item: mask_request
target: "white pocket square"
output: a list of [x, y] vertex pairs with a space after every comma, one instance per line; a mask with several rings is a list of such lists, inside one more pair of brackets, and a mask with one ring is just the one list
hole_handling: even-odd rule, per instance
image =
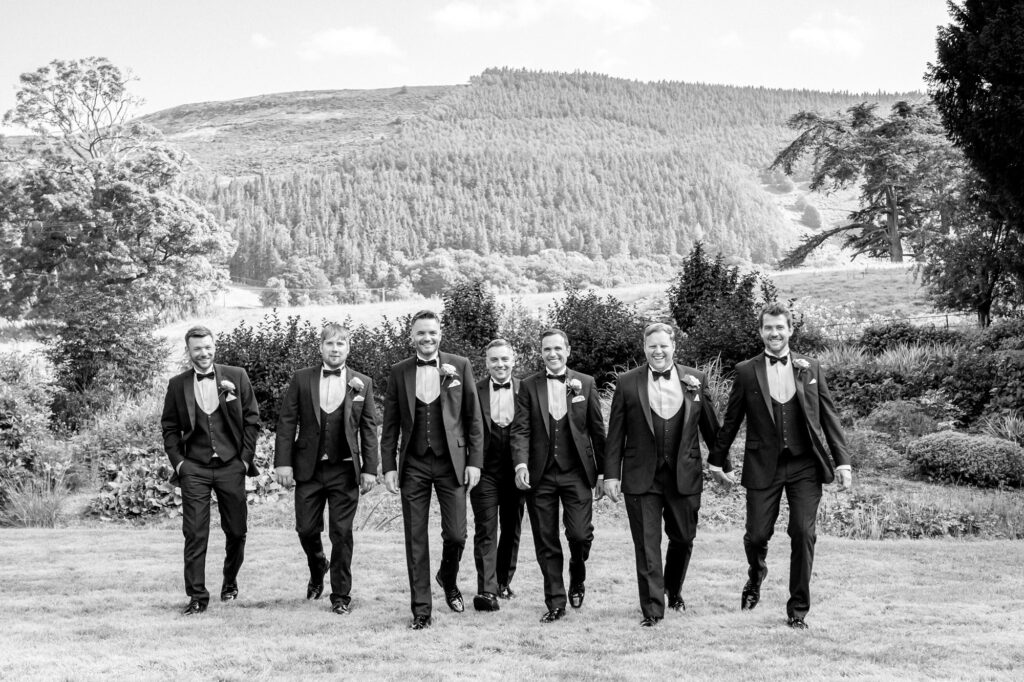
[[455, 379], [450, 383], [449, 388], [453, 388], [457, 386], [461, 385], [461, 381], [457, 379]]
[[237, 399], [236, 396], [233, 395], [229, 393], [225, 399], [225, 403], [233, 401]]
[[817, 381], [816, 379], [812, 379], [809, 383], [809, 385], [813, 385], [817, 383]]
[[582, 402], [586, 400], [585, 396], [580, 395], [574, 397], [571, 402], [573, 403]]
[[353, 402], [358, 402], [365, 401], [365, 397], [361, 395], [358, 395], [353, 398]]
[[693, 402], [700, 402], [700, 400], [701, 400], [699, 395], [694, 395]]

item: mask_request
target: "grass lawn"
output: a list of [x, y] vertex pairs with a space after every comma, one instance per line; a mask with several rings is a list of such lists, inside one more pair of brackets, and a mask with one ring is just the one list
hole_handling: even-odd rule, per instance
[[[358, 531], [354, 563], [353, 612], [345, 618], [330, 614], [327, 601], [304, 601], [305, 563], [294, 532], [261, 526], [251, 529], [237, 603], [216, 602], [223, 538], [216, 530], [208, 559], [209, 587], [215, 596], [206, 615], [182, 618], [181, 533], [173, 528], [139, 530], [122, 527], [0, 531], [0, 602], [5, 607], [0, 644], [0, 679], [178, 679], [377, 678], [570, 679], [680, 678], [699, 679], [1019, 679], [1024, 669], [1024, 543], [1007, 541], [857, 541], [820, 537], [807, 632], [792, 631], [784, 625], [789, 542], [784, 534], [775, 535], [760, 607], [746, 614], [737, 610], [744, 572], [740, 530], [700, 531], [684, 594], [689, 611], [670, 615], [657, 629], [641, 629], [630, 538], [621, 516], [598, 516], [584, 607], [557, 624], [541, 625], [542, 589], [527, 525], [514, 598], [494, 614], [450, 613], [435, 588], [435, 627], [423, 632], [408, 631], [408, 591], [401, 531]], [[468, 601], [476, 585], [470, 544], [462, 561], [461, 587]], [[431, 542], [436, 570], [440, 545], [435, 513]]]

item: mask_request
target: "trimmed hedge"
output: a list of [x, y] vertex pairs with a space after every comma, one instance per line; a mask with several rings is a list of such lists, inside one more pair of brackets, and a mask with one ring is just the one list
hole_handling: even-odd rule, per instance
[[984, 435], [974, 435], [952, 431], [945, 431], [927, 435], [911, 443], [907, 448], [908, 459], [918, 473], [930, 479], [958, 484], [963, 483], [984, 487], [1021, 486], [1024, 482], [1024, 449], [1014, 443]]
[[905, 321], [897, 321], [866, 327], [862, 333], [859, 343], [866, 351], [874, 355], [895, 347], [901, 344], [915, 346], [932, 345], [942, 343], [961, 343], [964, 339], [964, 335], [960, 331], [932, 326], [917, 326]]

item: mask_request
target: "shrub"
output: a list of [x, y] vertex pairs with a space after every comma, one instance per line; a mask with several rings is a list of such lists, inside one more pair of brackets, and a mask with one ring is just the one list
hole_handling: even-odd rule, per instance
[[6, 526], [55, 528], [63, 516], [63, 509], [69, 495], [69, 488], [63, 467], [52, 467], [48, 465], [31, 474], [18, 476], [7, 473], [0, 475], [0, 481], [4, 490], [4, 504], [0, 512], [0, 525]]
[[960, 344], [963, 340], [963, 335], [959, 331], [931, 326], [919, 326], [913, 325], [906, 321], [897, 321], [868, 326], [863, 332], [859, 342], [861, 346], [871, 354], [878, 354], [886, 350], [900, 345], [909, 346], [925, 346], [939, 343], [950, 344]]
[[970, 339], [971, 344], [979, 350], [1024, 350], [1024, 318], [1012, 318], [999, 320], [986, 328], [975, 332]]
[[926, 408], [911, 400], [893, 400], [884, 402], [874, 408], [864, 420], [864, 425], [870, 430], [886, 434], [892, 438], [895, 446], [902, 449], [908, 441], [939, 430], [939, 422], [931, 416]]
[[146, 449], [129, 448], [122, 451], [118, 457], [106, 460], [101, 471], [106, 479], [98, 496], [90, 503], [88, 512], [107, 520], [122, 519], [139, 520], [152, 516], [164, 516], [175, 517], [180, 515], [182, 502], [179, 490], [169, 481], [174, 471], [161, 446], [155, 444]]
[[[411, 354], [409, 331], [411, 316], [407, 315], [392, 321], [385, 317], [373, 328], [360, 324], [353, 332], [349, 363], [355, 368], [368, 375], [374, 380], [375, 396], [379, 409], [382, 405], [391, 366]], [[447, 350], [445, 340], [442, 336], [441, 349]]]
[[1019, 445], [1024, 445], [1024, 414], [1018, 413], [984, 417], [979, 425], [982, 433], [989, 436], [1015, 442]]
[[908, 459], [919, 474], [934, 480], [955, 483], [965, 483], [982, 487], [1014, 486], [1018, 487], [1024, 484], [1024, 449], [1012, 442], [981, 435], [973, 435], [952, 431], [928, 434], [908, 445]]
[[567, 334], [571, 353], [569, 364], [575, 370], [593, 376], [600, 387], [614, 380], [615, 370], [635, 366], [644, 360], [642, 343], [645, 320], [641, 319], [634, 309], [610, 295], [601, 300], [593, 291], [584, 292], [575, 288], [568, 288], [563, 299], [555, 301], [551, 306], [549, 314], [551, 325], [562, 330]]
[[899, 470], [905, 466], [907, 462], [906, 458], [893, 447], [893, 437], [887, 433], [865, 429], [853, 429], [846, 433], [847, 448], [853, 468], [857, 471], [868, 470], [894, 472]]
[[947, 362], [941, 382], [942, 387], [960, 412], [960, 425], [967, 426], [974, 424], [983, 415], [1013, 414], [1024, 402], [1024, 351], [1005, 351], [964, 353]]
[[516, 353], [517, 363], [514, 371], [517, 376], [522, 377], [533, 372], [539, 364], [539, 333], [548, 326], [544, 317], [526, 308], [521, 301], [517, 300], [500, 306], [499, 313], [499, 335], [510, 342]]
[[17, 353], [0, 353], [0, 376], [5, 377], [0, 383], [0, 450], [17, 450], [26, 442], [47, 433], [50, 416], [50, 408], [54, 392], [42, 363], [25, 354]]

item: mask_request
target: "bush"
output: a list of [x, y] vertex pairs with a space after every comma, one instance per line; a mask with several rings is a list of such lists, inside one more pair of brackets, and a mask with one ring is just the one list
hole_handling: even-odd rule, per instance
[[12, 475], [8, 472], [0, 476], [0, 481], [4, 490], [4, 503], [0, 513], [0, 525], [20, 527], [38, 527], [55, 528], [63, 516], [63, 508], [68, 498], [69, 488], [63, 467], [52, 467], [48, 465], [29, 475]]
[[941, 386], [960, 412], [959, 423], [963, 426], [971, 426], [984, 415], [993, 416], [1015, 413], [1024, 402], [1024, 351], [1005, 351], [964, 353], [947, 362], [942, 371]]
[[896, 447], [902, 449], [908, 441], [939, 430], [939, 421], [930, 415], [928, 409], [911, 400], [893, 400], [884, 402], [874, 408], [864, 420], [864, 425], [870, 430], [883, 433], [891, 437]]
[[487, 344], [498, 336], [499, 313], [495, 298], [483, 280], [476, 280], [448, 288], [442, 293], [443, 309], [443, 349], [468, 357], [473, 365], [475, 377], [479, 378], [484, 368], [483, 351]]
[[906, 465], [907, 461], [905, 457], [893, 447], [893, 438], [887, 433], [865, 429], [857, 429], [846, 432], [847, 448], [852, 467], [857, 471], [867, 470], [893, 472], [898, 471]]
[[1011, 318], [1009, 319], [1001, 319], [984, 329], [976, 331], [970, 338], [971, 345], [979, 350], [995, 351], [1000, 350], [1024, 350], [1024, 318]]
[[981, 432], [986, 435], [1015, 442], [1019, 445], [1024, 446], [1024, 414], [1018, 413], [1014, 413], [997, 416], [984, 417], [980, 424]]
[[0, 383], [0, 450], [18, 450], [25, 443], [48, 432], [50, 409], [54, 392], [42, 364], [23, 353], [0, 353], [0, 376], [5, 377]]
[[952, 431], [947, 431], [927, 435], [911, 443], [908, 447], [908, 459], [918, 473], [930, 479], [953, 483], [965, 483], [981, 487], [1020, 486], [1024, 483], [1024, 449], [1014, 443], [982, 435], [973, 435]]
[[640, 318], [634, 309], [610, 295], [601, 300], [593, 291], [584, 292], [575, 288], [568, 288], [563, 299], [555, 301], [551, 306], [549, 317], [552, 326], [561, 329], [567, 334], [571, 353], [569, 364], [574, 370], [593, 376], [599, 388], [614, 380], [616, 371], [633, 367], [644, 361], [643, 342], [643, 332], [646, 322]]
[[869, 326], [862, 333], [859, 343], [868, 353], [875, 355], [897, 346], [924, 346], [938, 344], [959, 344], [963, 342], [964, 338], [963, 334], [955, 330], [936, 327], [932, 325], [926, 326], [915, 326], [906, 321], [896, 321]]

